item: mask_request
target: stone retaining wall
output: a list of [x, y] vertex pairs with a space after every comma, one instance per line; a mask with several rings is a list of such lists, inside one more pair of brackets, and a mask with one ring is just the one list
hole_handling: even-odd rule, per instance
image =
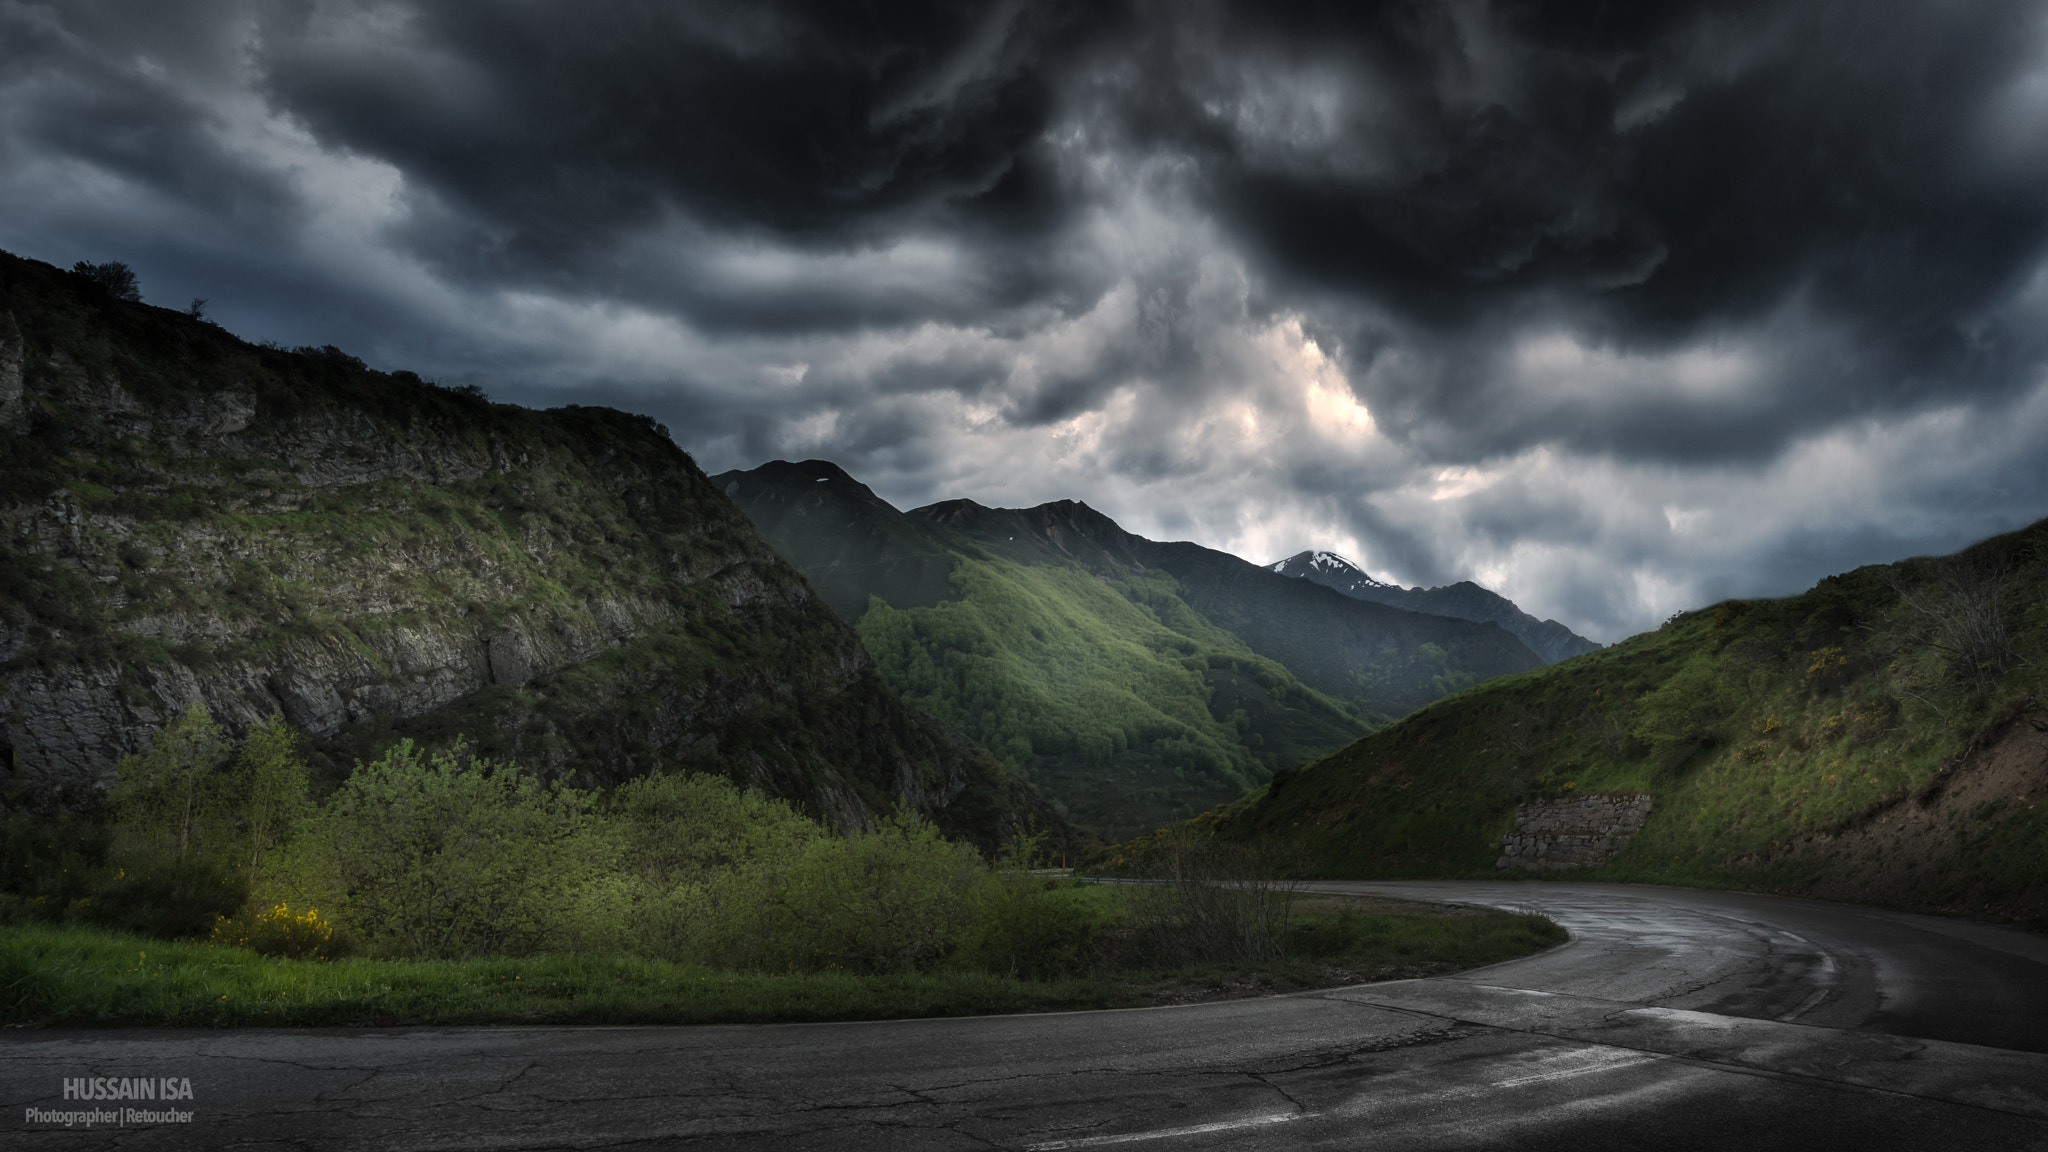
[[1513, 829], [1503, 836], [1503, 853], [1495, 867], [1532, 870], [1555, 870], [1602, 865], [1615, 857], [1643, 827], [1652, 808], [1650, 796], [1637, 794], [1596, 794], [1557, 800], [1528, 802], [1519, 807]]

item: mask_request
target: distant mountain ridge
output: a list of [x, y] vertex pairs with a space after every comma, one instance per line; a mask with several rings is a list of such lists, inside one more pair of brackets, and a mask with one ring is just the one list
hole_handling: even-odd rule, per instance
[[1083, 502], [1063, 500], [1024, 509], [998, 509], [958, 499], [900, 512], [833, 463], [773, 461], [711, 477], [779, 553], [806, 576], [822, 600], [856, 627], [887, 681], [907, 698], [967, 732], [1032, 779], [1078, 821], [1116, 838], [1228, 801], [1282, 769], [1346, 745], [1377, 725], [1488, 677], [1541, 667], [1541, 658], [1500, 626], [1402, 610], [1358, 600], [1191, 543], [1159, 543], [1132, 534]]
[[1480, 622], [1495, 622], [1519, 638], [1549, 665], [1604, 647], [1577, 634], [1556, 620], [1538, 620], [1504, 597], [1469, 581], [1428, 589], [1410, 588], [1379, 581], [1354, 562], [1329, 551], [1305, 551], [1268, 566], [1271, 571], [1329, 587], [1354, 598], [1408, 610]]

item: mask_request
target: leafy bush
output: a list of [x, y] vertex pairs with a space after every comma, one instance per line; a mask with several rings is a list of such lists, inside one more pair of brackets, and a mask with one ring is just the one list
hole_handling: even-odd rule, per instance
[[936, 827], [909, 813], [898, 813], [873, 830], [851, 838], [815, 840], [791, 870], [777, 900], [789, 915], [780, 949], [786, 962], [805, 969], [832, 966], [873, 973], [908, 973], [948, 955], [965, 925], [970, 898], [986, 873], [986, 866], [970, 846], [945, 840]]
[[217, 946], [246, 948], [262, 955], [302, 959], [330, 959], [345, 955], [348, 949], [331, 924], [322, 918], [315, 908], [293, 913], [286, 904], [280, 904], [250, 910], [232, 919], [221, 917], [217, 921], [209, 941]]
[[1050, 979], [1085, 970], [1101, 960], [1101, 946], [1116, 922], [1115, 910], [1082, 885], [1069, 881], [1051, 880], [1022, 871], [992, 872], [970, 897], [968, 916], [951, 961], [954, 966], [1013, 978]]
[[1720, 725], [1730, 710], [1726, 686], [1714, 661], [1700, 656], [1691, 660], [1659, 688], [1642, 698], [1633, 735], [1650, 745], [1654, 761], [1667, 767], [1679, 766], [1700, 747], [1714, 744], [1720, 737]]
[[[1109, 917], [1102, 902], [1027, 874], [1039, 842], [1013, 844], [1011, 868], [994, 873], [971, 846], [946, 840], [936, 827], [904, 813], [858, 835], [840, 837], [785, 803], [707, 775], [661, 775], [635, 780], [604, 795], [542, 782], [512, 764], [483, 759], [462, 741], [433, 752], [403, 740], [355, 771], [322, 805], [311, 805], [294, 732], [277, 716], [252, 729], [239, 751], [196, 703], [158, 735], [147, 753], [124, 760], [107, 831], [78, 833], [76, 844], [11, 839], [8, 914], [77, 919], [157, 936], [203, 936], [270, 955], [325, 957], [341, 953], [343, 934], [377, 953], [440, 959], [553, 951], [616, 952], [751, 971], [832, 970], [901, 975], [944, 964], [1008, 975], [1052, 975], [1082, 968]], [[314, 913], [294, 909], [334, 909], [334, 924]]]
[[83, 278], [96, 290], [114, 299], [129, 301], [139, 301], [141, 296], [137, 279], [133, 271], [125, 263], [117, 262], [95, 263], [80, 261], [75, 264], [72, 271]]
[[577, 790], [542, 784], [516, 767], [473, 758], [464, 745], [428, 754], [405, 739], [372, 764], [361, 764], [329, 800], [309, 829], [306, 853], [331, 876], [341, 897], [341, 919], [371, 948], [405, 955], [443, 957], [525, 952], [542, 946], [564, 903], [607, 864], [603, 839], [591, 835], [590, 796]]
[[61, 811], [46, 814], [12, 810], [0, 815], [0, 921], [20, 919], [58, 920], [71, 905], [88, 897], [103, 884], [108, 872], [105, 863], [111, 835], [102, 823], [84, 814]]
[[1111, 908], [1085, 887], [1035, 871], [1052, 863], [1043, 837], [1017, 834], [1009, 841], [997, 868], [990, 871], [969, 897], [968, 916], [952, 958], [953, 966], [1006, 976], [1043, 979], [1077, 972], [1099, 959], [1098, 948], [1115, 918]]
[[220, 917], [231, 913], [247, 900], [249, 891], [244, 874], [220, 859], [197, 857], [138, 858], [131, 856], [88, 896], [68, 906], [65, 916], [110, 928], [170, 939], [205, 936]]
[[297, 733], [276, 713], [267, 720], [251, 730], [236, 758], [228, 787], [240, 803], [242, 845], [246, 846], [250, 884], [256, 883], [267, 853], [283, 843], [306, 810], [309, 772], [298, 750]]
[[757, 969], [769, 966], [768, 953], [784, 914], [774, 897], [787, 883], [787, 872], [810, 846], [828, 836], [822, 826], [795, 811], [786, 801], [741, 789], [719, 776], [672, 774], [641, 778], [614, 790], [603, 812], [601, 834], [612, 843], [617, 869], [587, 878], [567, 904], [557, 929], [565, 944], [595, 950], [617, 948], [660, 959], [694, 959], [730, 968]]

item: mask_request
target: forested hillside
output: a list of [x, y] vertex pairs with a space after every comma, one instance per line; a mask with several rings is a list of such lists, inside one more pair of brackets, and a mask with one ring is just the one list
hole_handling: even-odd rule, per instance
[[1115, 838], [1179, 819], [1263, 783], [1271, 772], [1332, 750], [1411, 708], [1490, 675], [1538, 666], [1541, 660], [1501, 629], [1365, 604], [1193, 544], [1159, 544], [1124, 532], [1106, 517], [1072, 501], [1010, 511], [955, 500], [900, 513], [830, 462], [810, 461], [721, 474], [712, 480], [748, 513], [766, 536], [860, 632], [893, 688], [981, 740], [1081, 823]]
[[718, 771], [851, 827], [906, 804], [987, 845], [1020, 820], [1062, 827], [1029, 790], [963, 736], [900, 704], [854, 636], [652, 420], [598, 407], [532, 411], [368, 367], [338, 349], [253, 346], [198, 318], [117, 298], [84, 276], [0, 254], [0, 743], [21, 801], [89, 803], [111, 779], [113, 765], [196, 700], [237, 736], [278, 711], [310, 736], [309, 754], [331, 787], [353, 762], [408, 736], [436, 743], [466, 734], [481, 752], [586, 785], [613, 784], [666, 766]]
[[1945, 558], [1907, 560], [1830, 577], [1805, 594], [1781, 600], [1733, 601], [1676, 616], [1660, 629], [1554, 667], [1494, 681], [1440, 702], [1319, 762], [1278, 775], [1264, 791], [1199, 821], [1227, 839], [1297, 845], [1324, 875], [1371, 876], [1497, 876], [1503, 840], [1523, 802], [1586, 795], [1647, 795], [1653, 804], [1645, 827], [1606, 866], [1572, 874], [1591, 878], [1710, 884], [2038, 919], [2048, 916], [2048, 708], [2048, 521]]

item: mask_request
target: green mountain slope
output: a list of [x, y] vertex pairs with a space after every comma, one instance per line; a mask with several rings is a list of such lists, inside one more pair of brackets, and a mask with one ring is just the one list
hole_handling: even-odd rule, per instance
[[1543, 660], [1500, 626], [1402, 610], [1345, 596], [1307, 581], [1291, 579], [1229, 554], [1185, 542], [1155, 542], [1127, 533], [1108, 518], [1075, 501], [1059, 501], [1028, 509], [988, 509], [967, 501], [947, 501], [907, 514], [950, 529], [955, 535], [1023, 563], [1067, 563], [1104, 573], [1125, 569], [1170, 573], [1178, 596], [1199, 615], [1265, 657], [1277, 661], [1307, 685], [1345, 703], [1353, 713], [1373, 724], [1385, 723], [1428, 702], [1489, 677], [1541, 666]]
[[859, 631], [893, 688], [974, 736], [1030, 777], [1077, 821], [1108, 836], [1126, 836], [1239, 795], [1275, 771], [1340, 747], [1380, 720], [1490, 674], [1538, 666], [1541, 661], [1500, 628], [1394, 611], [1270, 573], [1225, 553], [1133, 537], [1084, 505], [1064, 501], [1026, 510], [989, 509], [963, 500], [900, 513], [834, 465], [813, 461], [723, 473], [712, 480], [746, 511], [765, 535]]
[[1496, 866], [1520, 804], [1568, 796], [1646, 794], [1653, 806], [1645, 826], [1609, 863], [1572, 876], [1760, 888], [1838, 898], [2036, 918], [2048, 917], [2048, 714], [2041, 706], [2048, 668], [2048, 521], [1944, 559], [1916, 559], [1831, 577], [1800, 597], [1729, 603], [1675, 617], [1659, 630], [1537, 672], [1503, 678], [1448, 698], [1317, 763], [1278, 775], [1264, 791], [1201, 821], [1228, 838], [1299, 845], [1329, 874], [1362, 877], [1502, 875]]
[[0, 761], [33, 801], [89, 802], [127, 754], [196, 698], [234, 732], [278, 710], [311, 735], [314, 758], [331, 779], [394, 738], [471, 736], [483, 749], [589, 785], [675, 765], [722, 771], [847, 825], [908, 803], [956, 834], [991, 843], [1019, 818], [1059, 825], [1029, 789], [963, 736], [900, 703], [850, 630], [652, 421], [605, 409], [525, 410], [368, 368], [339, 351], [255, 347], [195, 318], [94, 293], [84, 278], [0, 253]]

